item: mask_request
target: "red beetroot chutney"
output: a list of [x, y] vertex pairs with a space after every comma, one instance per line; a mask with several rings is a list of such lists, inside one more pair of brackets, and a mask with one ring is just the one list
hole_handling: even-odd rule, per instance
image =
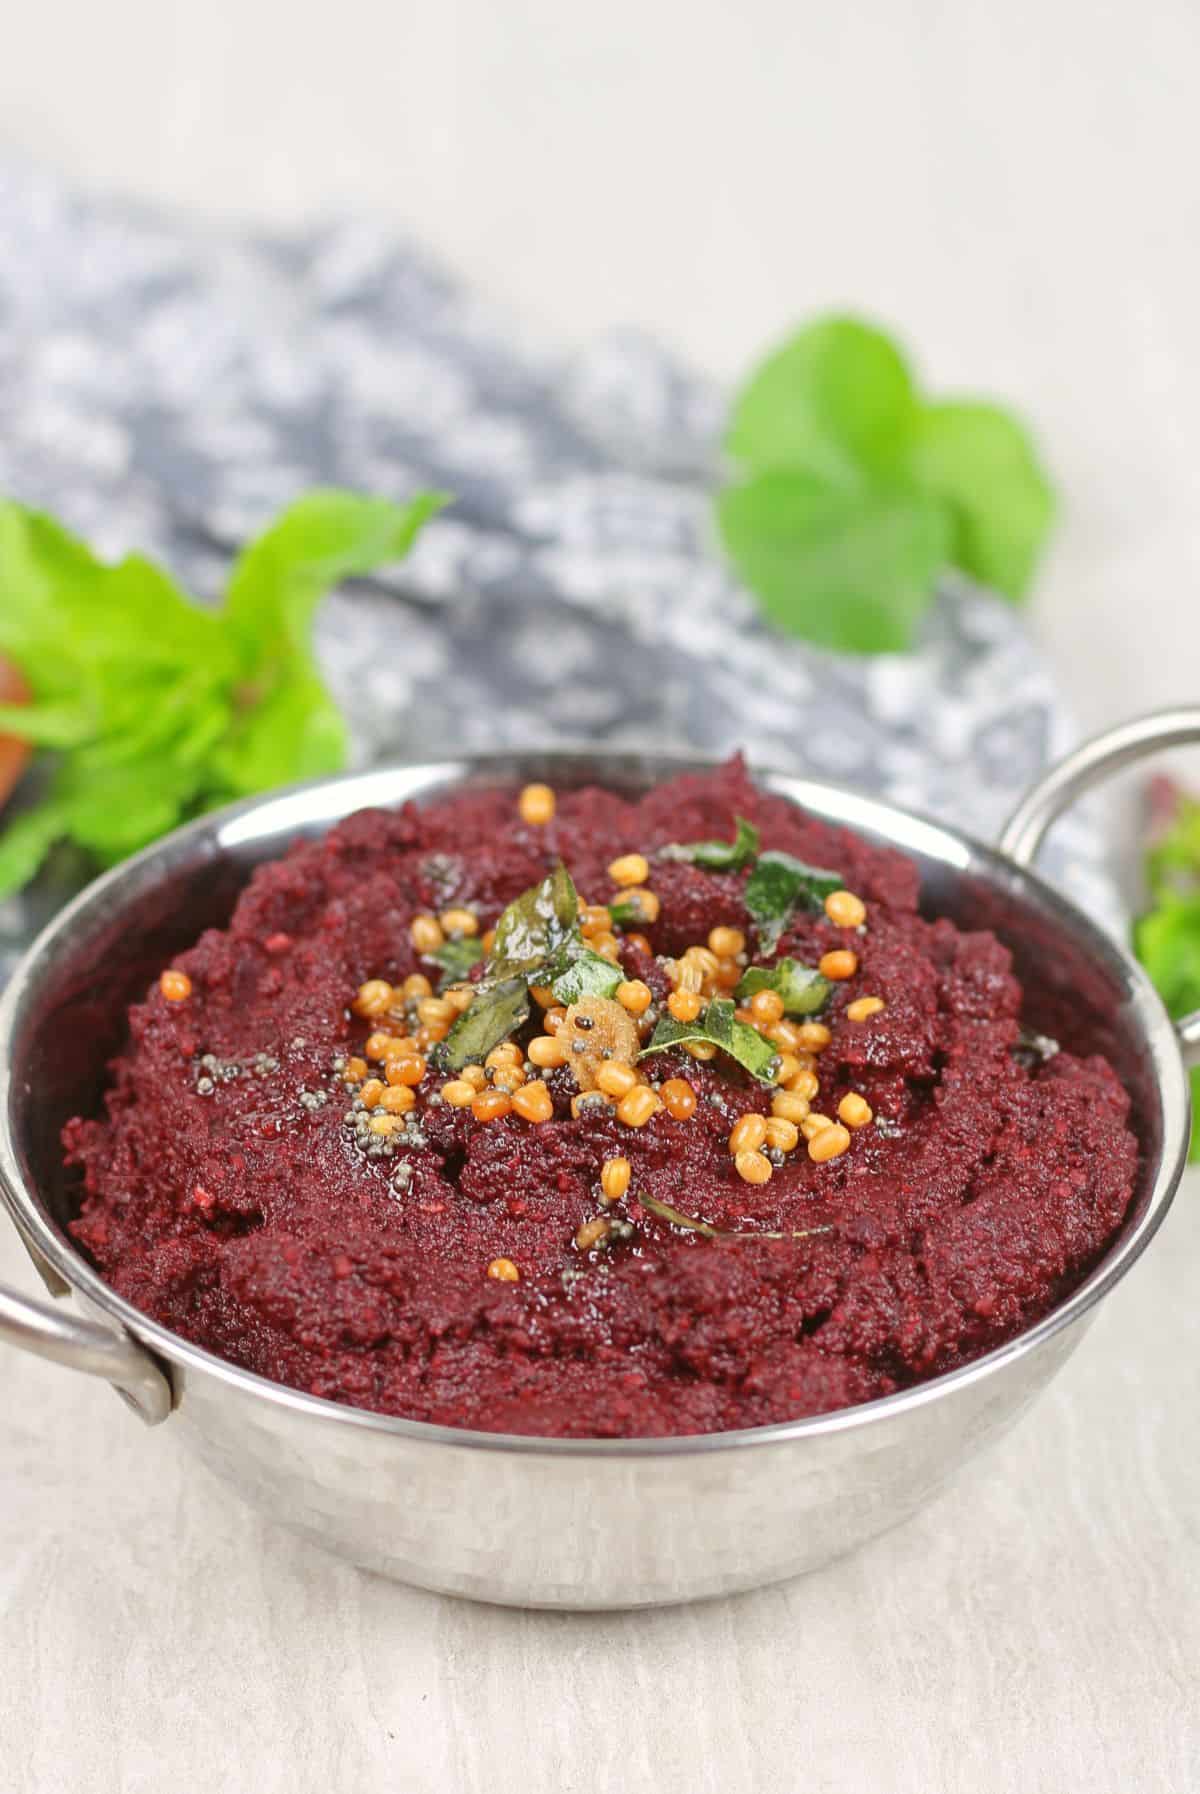
[[[1136, 1157], [1125, 1092], [1104, 1059], [1014, 1054], [1022, 993], [994, 936], [918, 918], [913, 865], [756, 790], [738, 760], [715, 773], [676, 779], [633, 804], [595, 788], [561, 796], [548, 826], [521, 821], [513, 792], [461, 795], [424, 808], [362, 812], [255, 874], [225, 932], [210, 931], [178, 961], [191, 993], [169, 1002], [157, 984], [130, 1015], [131, 1045], [115, 1065], [105, 1121], [72, 1119], [64, 1143], [87, 1183], [75, 1234], [122, 1296], [182, 1336], [269, 1379], [359, 1407], [450, 1425], [550, 1436], [654, 1436], [750, 1427], [864, 1402], [958, 1366], [1036, 1322], [1082, 1277], [1120, 1225], [1132, 1192]], [[846, 1093], [861, 1093], [875, 1115], [837, 1158], [814, 1163], [803, 1137], [761, 1185], [739, 1176], [727, 1140], [740, 1114], [771, 1114], [772, 1094], [723, 1054], [704, 1064], [677, 1048], [639, 1066], [652, 1079], [687, 1078], [700, 1100], [692, 1117], [677, 1120], [663, 1107], [638, 1129], [602, 1105], [572, 1119], [570, 1067], [546, 1072], [554, 1118], [536, 1124], [513, 1113], [485, 1122], [437, 1097], [449, 1074], [427, 1068], [399, 1146], [386, 1150], [352, 1118], [353, 1091], [335, 1065], [361, 1052], [372, 1027], [348, 1008], [363, 981], [440, 973], [410, 942], [413, 915], [469, 906], [483, 929], [562, 858], [593, 904], [613, 893], [607, 867], [619, 854], [644, 853], [662, 913], [642, 930], [654, 951], [620, 941], [627, 976], [645, 981], [659, 1007], [671, 989], [664, 961], [723, 925], [741, 929], [753, 961], [757, 936], [742, 899], [746, 876], [653, 857], [662, 844], [733, 838], [735, 814], [756, 822], [768, 847], [835, 870], [868, 907], [865, 933], [802, 910], [776, 949], [813, 966], [824, 952], [851, 947], [860, 967], [832, 990], [814, 1110], [833, 1116]], [[638, 1192], [739, 1235], [828, 1227], [804, 1239], [715, 1238], [678, 1228], [640, 1205]], [[601, 1202], [600, 1167], [613, 1156], [631, 1161], [630, 1188], [615, 1206]], [[623, 1225], [590, 1251], [575, 1244], [581, 1225], [606, 1214]], [[857, 1023], [845, 1008], [866, 994], [886, 1007]], [[514, 1282], [487, 1273], [498, 1258], [517, 1268]], [[536, 1007], [521, 1042], [541, 1032]]]

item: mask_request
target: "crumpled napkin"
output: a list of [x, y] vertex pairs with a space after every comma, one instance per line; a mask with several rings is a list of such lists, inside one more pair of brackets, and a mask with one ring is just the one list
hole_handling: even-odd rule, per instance
[[[106, 554], [137, 547], [163, 557], [198, 594], [218, 591], [232, 549], [289, 498], [317, 483], [402, 495], [432, 485], [458, 496], [391, 576], [329, 600], [318, 623], [318, 648], [327, 677], [351, 722], [357, 761], [583, 738], [665, 749], [746, 750], [752, 760], [859, 786], [990, 837], [1071, 731], [1052, 684], [1012, 606], [959, 580], [945, 583], [913, 653], [864, 659], [835, 656], [774, 632], [720, 562], [709, 514], [725, 395], [644, 337], [615, 333], [570, 356], [532, 335], [385, 226], [349, 221], [290, 235], [201, 229], [120, 201], [81, 197], [35, 167], [0, 166], [0, 490], [53, 510]], [[1058, 828], [1046, 865], [1094, 915], [1119, 914], [1093, 821], [1076, 814]], [[0, 973], [53, 900], [55, 890], [0, 906]]]

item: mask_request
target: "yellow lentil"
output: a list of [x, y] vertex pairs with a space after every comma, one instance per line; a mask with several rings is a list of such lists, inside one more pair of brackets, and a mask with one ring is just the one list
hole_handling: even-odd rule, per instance
[[531, 783], [523, 788], [518, 798], [518, 809], [521, 819], [530, 826], [545, 826], [553, 820], [556, 809], [556, 799], [553, 790], [545, 784]]
[[736, 1155], [735, 1164], [738, 1176], [751, 1185], [762, 1185], [769, 1181], [772, 1175], [772, 1165], [762, 1152], [755, 1150], [743, 1150]]

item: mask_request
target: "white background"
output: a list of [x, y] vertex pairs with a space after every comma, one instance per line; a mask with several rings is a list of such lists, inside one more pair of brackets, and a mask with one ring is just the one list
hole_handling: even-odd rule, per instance
[[[1063, 493], [1063, 522], [1036, 599], [1036, 622], [1085, 723], [1200, 694], [1200, 207], [1200, 8], [1187, 0], [809, 4], [798, 1], [428, 0], [424, 5], [241, 0], [12, 4], [2, 8], [0, 132], [75, 176], [194, 209], [296, 221], [333, 206], [386, 213], [565, 342], [620, 321], [646, 324], [717, 372], [732, 377], [790, 323], [828, 305], [858, 307], [901, 330], [933, 383], [1006, 396], [1032, 419]], [[695, 1790], [1182, 1794], [1200, 1785], [1199, 1193], [1187, 1189], [1164, 1239], [1104, 1312], [1081, 1353], [1004, 1453], [971, 1472], [919, 1522], [844, 1565], [785, 1590], [674, 1614], [583, 1620], [500, 1614], [394, 1589], [317, 1558], [243, 1512], [176, 1456], [169, 1427], [145, 1436], [106, 1391], [6, 1354], [0, 1408], [0, 1780], [8, 1794], [388, 1790]], [[30, 1283], [7, 1235], [0, 1275]]]
[[334, 205], [389, 214], [564, 341], [620, 321], [646, 324], [717, 372], [732, 377], [794, 321], [826, 306], [855, 306], [898, 328], [938, 386], [990, 391], [1016, 402], [1034, 424], [1063, 491], [1064, 520], [1038, 596], [1038, 620], [1085, 723], [1196, 692], [1193, 656], [1179, 650], [1200, 589], [1200, 208], [1197, 197], [1200, 12], [1192, 0], [1004, 0], [859, 0], [851, 6], [800, 0], [423, 0], [76, 1], [9, 2], [0, 57], [0, 131], [80, 177], [193, 208], [296, 221]]

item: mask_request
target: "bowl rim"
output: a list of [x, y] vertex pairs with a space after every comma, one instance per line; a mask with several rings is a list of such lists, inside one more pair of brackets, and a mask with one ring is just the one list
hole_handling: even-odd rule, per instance
[[[1029, 896], [1083, 946], [1118, 972], [1151, 1054], [1162, 1110], [1163, 1151], [1141, 1216], [1121, 1234], [1077, 1287], [1039, 1321], [976, 1359], [913, 1386], [848, 1407], [749, 1428], [697, 1434], [571, 1438], [483, 1431], [380, 1413], [310, 1394], [245, 1369], [184, 1338], [135, 1307], [109, 1285], [29, 1191], [14, 1149], [8, 1096], [13, 1074], [10, 1045], [21, 1002], [53, 951], [79, 918], [142, 880], [162, 863], [185, 865], [191, 848], [205, 842], [225, 851], [250, 843], [270, 827], [312, 834], [361, 808], [435, 797], [469, 781], [507, 784], [560, 769], [618, 775], [661, 778], [719, 767], [722, 758], [701, 752], [660, 752], [581, 743], [405, 760], [303, 782], [245, 799], [196, 818], [92, 881], [41, 930], [19, 962], [0, 1000], [0, 1196], [25, 1246], [58, 1273], [71, 1292], [96, 1307], [167, 1364], [316, 1420], [458, 1449], [624, 1460], [757, 1448], [878, 1425], [961, 1393], [1036, 1350], [1090, 1314], [1140, 1257], [1167, 1216], [1185, 1166], [1190, 1127], [1190, 1085], [1173, 1027], [1148, 976], [1128, 951], [1048, 881], [962, 829], [845, 785], [749, 763], [755, 782], [801, 807], [810, 806], [845, 828], [879, 833], [903, 852], [906, 845]], [[344, 794], [351, 800], [314, 819], [312, 803]], [[169, 1377], [178, 1407], [185, 1399], [176, 1379]]]

